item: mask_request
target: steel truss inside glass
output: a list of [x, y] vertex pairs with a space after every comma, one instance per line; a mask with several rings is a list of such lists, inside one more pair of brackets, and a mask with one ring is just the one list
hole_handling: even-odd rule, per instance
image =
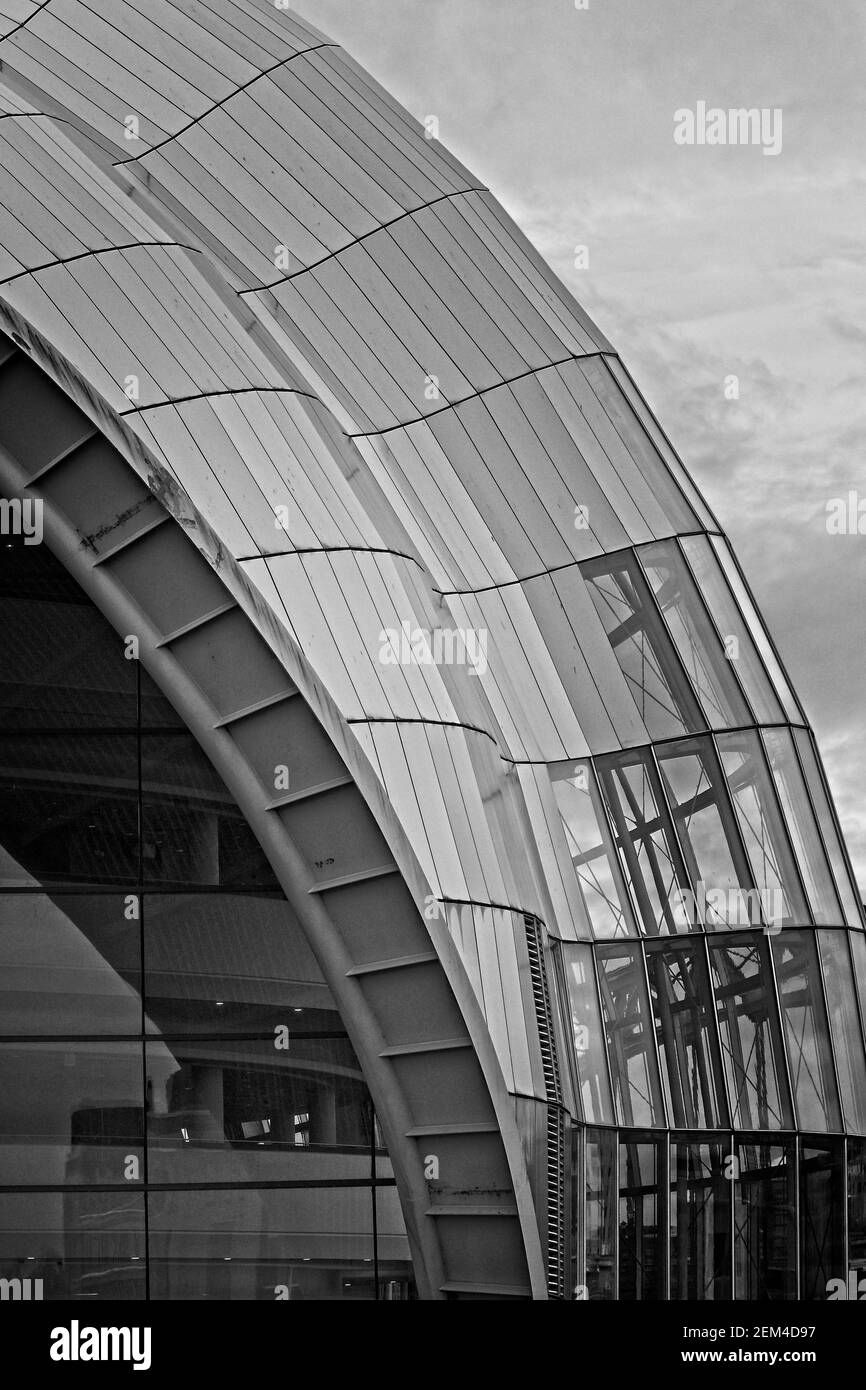
[[668, 540], [594, 559], [579, 566], [651, 743], [550, 766], [549, 770], [583, 910], [585, 943], [551, 940], [552, 975], [557, 983], [571, 1086], [573, 1285], [577, 1297], [613, 1299], [828, 1299], [863, 1262], [866, 1053], [864, 1043], [866, 942], [853, 880], [812, 738], [723, 539], [704, 535]]
[[866, 1266], [866, 1142], [862, 1138], [786, 1133], [680, 1131], [665, 1134], [644, 1130], [579, 1127], [572, 1132], [572, 1288], [577, 1299], [630, 1300], [775, 1300], [844, 1298], [851, 1270], [860, 1278]]

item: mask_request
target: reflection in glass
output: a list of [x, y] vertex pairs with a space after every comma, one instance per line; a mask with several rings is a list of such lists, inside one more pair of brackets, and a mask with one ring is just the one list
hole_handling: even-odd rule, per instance
[[0, 1279], [40, 1280], [42, 1301], [143, 1300], [146, 1296], [145, 1229], [144, 1194], [129, 1190], [93, 1192], [71, 1189], [64, 1191], [13, 1193], [0, 1193]]
[[762, 735], [789, 832], [791, 836], [798, 866], [804, 881], [816, 923], [823, 925], [841, 924], [843, 920], [829, 867], [795, 751], [790, 729], [763, 729]]
[[[270, 1300], [373, 1300], [376, 1296], [372, 1219], [372, 1190], [367, 1183], [352, 1187], [279, 1189], [152, 1192], [149, 1198], [150, 1293], [154, 1300]], [[404, 1281], [408, 1278], [408, 1247], [404, 1245], [402, 1263], [389, 1256], [385, 1275]], [[392, 1246], [400, 1233], [384, 1228], [383, 1234]]]
[[588, 1299], [611, 1300], [615, 1298], [615, 1252], [617, 1200], [617, 1138], [615, 1132], [589, 1129], [586, 1133], [585, 1148], [586, 1159], [585, 1176], [585, 1262]]
[[552, 782], [580, 892], [595, 939], [602, 940], [636, 934], [627, 898], [591, 764], [587, 759], [569, 766], [568, 775], [554, 775]]
[[280, 891], [272, 869], [242, 814], [194, 739], [188, 735], [147, 733], [141, 740], [142, 776], [142, 861], [144, 882], [165, 887], [209, 885], [229, 888], [262, 887]]
[[788, 931], [773, 940], [772, 946], [784, 1023], [790, 1075], [796, 1103], [800, 1130], [839, 1131], [842, 1127], [815, 943], [812, 934], [802, 931]]
[[823, 931], [817, 933], [824, 978], [843, 1112], [849, 1132], [866, 1134], [866, 1062], [847, 940], [848, 933]]
[[[361, 1178], [368, 1176], [372, 1118], [368, 1093], [348, 1038], [294, 1033], [285, 1041], [272, 1033], [258, 1041], [235, 1039], [192, 1039], [148, 1044], [147, 1052], [149, 1180], [159, 1182], [302, 1181], [304, 1177]], [[308, 1150], [334, 1150], [332, 1156], [307, 1154]], [[351, 1162], [351, 1153], [362, 1156], [363, 1162]]]
[[710, 728], [738, 727], [750, 722], [750, 715], [722, 644], [676, 541], [668, 540], [643, 547], [637, 552], [687, 674], [697, 694]]
[[0, 737], [0, 882], [10, 886], [35, 886], [38, 882], [72, 885], [134, 885], [138, 877], [138, 796], [137, 741], [135, 735], [83, 734], [48, 734], [32, 732]]
[[601, 1021], [591, 947], [563, 942], [562, 956], [566, 977], [571, 1012], [575, 1060], [584, 1117], [587, 1121], [599, 1123], [613, 1123], [613, 1111], [606, 1065], [604, 1035]]
[[137, 1042], [45, 1042], [0, 1044], [0, 1185], [53, 1185], [105, 1183], [121, 1185], [143, 1180], [142, 1048]]
[[23, 536], [4, 535], [0, 555], [0, 601], [3, 609], [4, 639], [0, 646], [0, 728], [134, 728], [137, 720], [137, 662], [123, 660], [123, 643], [45, 544], [25, 545]]
[[718, 742], [722, 763], [751, 866], [753, 880], [759, 891], [765, 912], [774, 926], [803, 925], [811, 920], [781, 815], [756, 731], [719, 735]]
[[619, 1257], [618, 1299], [626, 1301], [652, 1301], [664, 1297], [664, 1230], [661, 1219], [660, 1198], [659, 1145], [655, 1142], [626, 1142], [620, 1144]]
[[4, 535], [0, 555], [0, 598], [4, 620], [4, 640], [0, 647], [0, 730], [21, 729], [135, 729], [140, 707], [142, 722], [177, 727], [179, 718], [138, 661], [126, 661], [123, 641], [45, 544], [25, 545], [23, 536]]
[[846, 1278], [847, 1272], [844, 1248], [844, 1183], [841, 1139], [820, 1143], [804, 1140], [800, 1156], [801, 1266], [800, 1298], [825, 1300], [828, 1295], [830, 1280]]
[[727, 1079], [734, 1125], [743, 1129], [768, 1129], [791, 1128], [793, 1122], [785, 1072], [779, 1021], [770, 973], [766, 939], [754, 935], [748, 941], [735, 943], [710, 942], [709, 958], [717, 1008], [723, 1060]]
[[663, 948], [647, 947], [647, 968], [668, 1110], [673, 1126], [679, 1128], [717, 1128], [728, 1124], [723, 1076], [712, 1016], [712, 998], [703, 954], [695, 947], [678, 946]]
[[[724, 551], [727, 579], [709, 537], [704, 536], [682, 537], [681, 543], [695, 577], [751, 706], [756, 720], [760, 723], [778, 723], [785, 717], [755, 643], [771, 660], [771, 669], [781, 679], [781, 673], [758, 618], [735, 569], [724, 542], [718, 546]], [[800, 716], [791, 699], [791, 717], [798, 723]], [[742, 600], [739, 608], [734, 595], [735, 591]], [[787, 683], [778, 688], [787, 691]]]
[[848, 1261], [849, 1269], [856, 1271], [858, 1280], [866, 1278], [866, 1138], [849, 1138], [847, 1142], [848, 1242]]
[[301, 1032], [344, 1033], [344, 1027], [303, 931], [283, 895], [227, 893], [145, 894], [142, 900], [147, 993], [146, 1004], [149, 1031], [165, 1033], [245, 1033], [273, 1037], [280, 1026]]
[[689, 928], [682, 906], [684, 890], [690, 892], [691, 886], [666, 808], [658, 776], [648, 753], [630, 752], [598, 759], [599, 776], [611, 814], [617, 844], [626, 877], [638, 907], [643, 931], [650, 936], [672, 934]]
[[0, 895], [0, 1029], [5, 1036], [140, 1033], [141, 1027], [139, 921], [130, 919], [130, 907], [122, 895], [16, 893]]
[[732, 1183], [734, 1200], [735, 1296], [737, 1300], [768, 1301], [796, 1298], [797, 1242], [794, 1143], [741, 1143], [737, 1146], [736, 1180]]
[[675, 1300], [726, 1300], [731, 1298], [731, 1213], [732, 1183], [729, 1171], [730, 1158], [720, 1144], [673, 1142], [671, 1147], [670, 1214], [671, 1245], [670, 1250], [670, 1299]]
[[599, 947], [597, 953], [599, 984], [606, 1029], [614, 1093], [619, 1123], [638, 1127], [664, 1125], [664, 1121], [652, 1019], [649, 1009], [642, 954], [637, 946], [616, 945]]
[[685, 895], [682, 915], [686, 924], [718, 929], [738, 925], [762, 925], [759, 897], [751, 888], [751, 876], [737, 833], [721, 774], [710, 739], [691, 739], [658, 748], [659, 767], [665, 783], [670, 807], [689, 874], [697, 888], [694, 898]]
[[581, 570], [596, 609], [642, 719], [652, 740], [698, 731], [706, 725], [669, 635], [654, 603], [646, 580], [634, 554], [621, 552], [614, 557], [603, 556], [581, 565]]
[[810, 795], [818, 820], [844, 910], [846, 920], [850, 926], [862, 926], [858, 902], [851, 885], [851, 880], [838, 830], [835, 814], [828, 800], [818, 760], [810, 734], [804, 729], [793, 730], [797, 749], [801, 759]]

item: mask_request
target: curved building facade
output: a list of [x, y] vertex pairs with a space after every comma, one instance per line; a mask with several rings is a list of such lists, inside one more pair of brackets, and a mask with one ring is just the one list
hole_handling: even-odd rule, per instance
[[8, 1297], [36, 1279], [43, 1298], [825, 1299], [832, 1281], [866, 1265], [866, 946], [860, 902], [813, 736], [723, 533], [616, 353], [489, 193], [335, 44], [269, 0], [166, 0], [92, 8], [81, 0], [0, 0], [0, 467], [4, 636], [0, 662], [0, 1076], [0, 1282]]

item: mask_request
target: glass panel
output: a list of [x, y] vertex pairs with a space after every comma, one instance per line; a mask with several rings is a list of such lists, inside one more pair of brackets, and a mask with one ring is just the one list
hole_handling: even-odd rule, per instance
[[793, 1143], [750, 1143], [744, 1141], [737, 1145], [737, 1177], [733, 1184], [735, 1248], [735, 1298], [739, 1300], [770, 1301], [795, 1299], [796, 1293], [797, 1241]]
[[135, 884], [138, 877], [138, 808], [137, 741], [135, 736], [20, 733], [0, 738], [0, 882], [10, 886], [32, 886], [38, 883], [75, 884]]
[[41, 1287], [32, 1286], [20, 1292], [45, 1301], [144, 1300], [146, 1291], [144, 1194], [125, 1191], [88, 1192], [69, 1190], [33, 1193], [0, 1193], [0, 1278], [41, 1281]]
[[750, 732], [719, 735], [718, 742], [722, 762], [752, 870], [752, 878], [759, 891], [765, 916], [775, 926], [803, 925], [811, 920], [757, 733]]
[[4, 1035], [89, 1034], [140, 1033], [141, 1027], [139, 920], [129, 920], [129, 909], [122, 895], [56, 894], [27, 893], [0, 894], [0, 1029]]
[[700, 948], [679, 946], [662, 949], [647, 946], [647, 967], [669, 1117], [675, 1128], [717, 1128], [729, 1125], [723, 1078], [712, 1014], [712, 1001], [704, 956]]
[[812, 741], [807, 730], [793, 730], [798, 751], [801, 758], [812, 803], [816, 813], [848, 924], [854, 926], [862, 926], [858, 902], [853, 890], [841, 843], [834, 811], [827, 797], [819, 765]]
[[223, 892], [206, 894], [145, 894], [142, 903], [145, 949], [148, 1031], [164, 1033], [238, 1033], [274, 1037], [277, 1029], [317, 1031], [326, 1036], [346, 1032], [305, 936], [288, 904], [282, 897]]
[[705, 726], [700, 711], [634, 554], [621, 552], [615, 557], [600, 557], [581, 566], [581, 572], [636, 705], [652, 740], [698, 731]]
[[[374, 1230], [374, 1240], [376, 1248], [379, 1297], [380, 1301], [406, 1301], [415, 1298], [414, 1275], [399, 1195], [395, 1186], [380, 1185], [373, 1190], [376, 1219]], [[348, 1296], [344, 1278], [343, 1296]], [[368, 1256], [363, 1263], [368, 1264]]]
[[831, 1033], [846, 1125], [849, 1132], [866, 1134], [866, 1060], [861, 1032], [858, 1005], [854, 987], [846, 933], [825, 932], [817, 932], [831, 1026]]
[[638, 555], [686, 671], [698, 696], [707, 721], [712, 728], [737, 727], [751, 722], [751, 717], [718, 634], [712, 623], [683, 556], [674, 539], [641, 548]]
[[353, 1178], [360, 1181], [370, 1175], [371, 1109], [365, 1083], [348, 1039], [295, 1033], [287, 1040], [272, 1035], [260, 1041], [205, 1039], [148, 1043], [147, 1066], [149, 1182], [241, 1182]]
[[143, 721], [177, 726], [178, 718], [139, 662], [125, 660], [122, 640], [45, 544], [27, 545], [22, 536], [4, 536], [0, 554], [0, 597], [4, 618], [4, 640], [0, 647], [0, 729], [39, 729], [136, 728], [140, 700]]
[[122, 641], [44, 544], [26, 545], [22, 536], [4, 536], [0, 552], [0, 601], [3, 609], [4, 639], [0, 647], [0, 728], [33, 728], [135, 727], [137, 719], [137, 662], [124, 660]]
[[761, 732], [799, 867], [806, 887], [816, 924], [831, 925], [842, 923], [843, 919], [829, 867], [793, 744], [791, 731], [787, 729], [768, 729]]
[[[746, 629], [758, 650], [764, 669], [769, 676], [774, 695], [780, 697], [788, 720], [793, 723], [802, 723], [802, 716], [770, 642], [765, 627], [754, 606], [725, 539], [713, 535], [711, 542], [739, 611], [745, 621]], [[747, 653], [748, 642], [740, 642], [740, 675], [759, 722], [779, 722], [777, 701], [766, 690], [766, 679]], [[720, 576], [718, 581], [717, 608], [710, 602], [711, 610], [720, 615], [724, 610], [724, 580]], [[713, 582], [708, 561], [705, 576], [708, 597]], [[684, 545], [692, 560], [688, 540]], [[736, 628], [731, 625], [730, 634], [736, 633]], [[699, 582], [704, 582], [698, 574]]]
[[[784, 715], [752, 637], [707, 536], [682, 537], [680, 541], [710, 614], [722, 640], [726, 656], [733, 666], [752, 708], [755, 719], [762, 723], [779, 723]], [[752, 723], [750, 718], [740, 722]]]
[[615, 1253], [617, 1198], [616, 1160], [617, 1152], [617, 1136], [613, 1131], [587, 1130], [585, 1147], [586, 1157], [585, 1192], [586, 1281], [589, 1300], [611, 1300], [615, 1298]]
[[255, 837], [207, 758], [191, 736], [146, 734], [142, 739], [142, 850], [144, 882], [166, 886], [219, 885], [225, 887], [265, 887], [280, 891], [272, 870]]
[[861, 1021], [864, 1027], [864, 1033], [866, 1033], [866, 939], [858, 932], [853, 932], [848, 935], [852, 954], [854, 978], [858, 1001], [860, 1005]]
[[600, 1015], [591, 947], [563, 943], [562, 952], [571, 1009], [574, 1049], [584, 1117], [587, 1121], [599, 1123], [613, 1123], [613, 1112], [606, 1064], [604, 1036]]
[[56, 1042], [0, 1044], [0, 1185], [132, 1184], [143, 1180], [143, 1105], [141, 1044], [129, 1042], [82, 1043]]
[[[848, 1192], [848, 1268], [857, 1272], [858, 1282], [866, 1276], [866, 1138], [849, 1138], [847, 1142]], [[865, 1287], [858, 1290], [858, 1300], [866, 1291]]]
[[670, 1261], [670, 1300], [726, 1300], [731, 1298], [731, 1213], [732, 1181], [725, 1173], [730, 1159], [719, 1144], [671, 1143], [670, 1219], [671, 1240]]
[[375, 1298], [371, 1188], [365, 1184], [357, 1187], [153, 1192], [149, 1196], [150, 1297], [157, 1300], [371, 1300]]
[[666, 808], [658, 776], [648, 753], [630, 752], [598, 759], [599, 776], [610, 809], [617, 843], [626, 877], [638, 907], [643, 931], [651, 936], [672, 934], [688, 928], [682, 910], [683, 890], [691, 891], [691, 886]]
[[600, 991], [607, 1033], [608, 1049], [619, 1124], [633, 1127], [664, 1126], [664, 1119], [652, 1020], [648, 1004], [642, 953], [638, 946], [606, 946], [598, 948], [597, 955]]
[[664, 1233], [660, 1211], [659, 1145], [654, 1142], [625, 1142], [620, 1144], [619, 1269], [618, 1299], [622, 1301], [645, 1301], [662, 1299], [664, 1274], [663, 1255]]
[[737, 943], [711, 942], [709, 951], [711, 974], [715, 993], [722, 1052], [734, 1125], [744, 1129], [793, 1128], [793, 1118], [785, 1073], [779, 1020], [770, 972], [766, 940], [760, 937]]
[[694, 893], [681, 895], [680, 923], [683, 928], [705, 924], [710, 929], [762, 924], [761, 908], [742, 849], [717, 761], [709, 739], [695, 739], [658, 748], [657, 754], [672, 814], [689, 873], [695, 886]]
[[847, 1271], [844, 1244], [844, 1190], [842, 1145], [841, 1140], [820, 1144], [803, 1139], [800, 1157], [801, 1298], [826, 1300], [832, 1290], [831, 1279], [846, 1281]]
[[635, 935], [635, 928], [591, 764], [587, 761], [573, 763], [568, 773], [552, 774], [552, 782], [580, 892], [594, 936], [600, 940]]
[[811, 932], [785, 932], [773, 940], [772, 946], [784, 1022], [790, 1074], [801, 1130], [825, 1131], [842, 1129], [830, 1044], [815, 943]]

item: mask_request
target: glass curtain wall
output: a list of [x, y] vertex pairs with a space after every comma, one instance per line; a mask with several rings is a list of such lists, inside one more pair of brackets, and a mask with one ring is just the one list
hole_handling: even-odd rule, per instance
[[401, 1299], [413, 1296], [412, 1270], [394, 1181], [363, 1076], [331, 994], [266, 859], [232, 799], [188, 732], [117, 636], [44, 545], [29, 546], [10, 536], [0, 553], [0, 594], [6, 623], [0, 668], [0, 1277], [42, 1279], [44, 1299]]
[[[589, 1298], [772, 1299], [841, 1297], [850, 1271], [866, 1270], [866, 1055], [863, 1026], [866, 1001], [866, 940], [852, 876], [813, 740], [725, 542], [705, 534], [667, 540], [583, 562], [579, 568], [648, 740], [548, 768], [562, 824], [561, 857], [571, 859], [589, 944], [559, 943], [571, 1019], [579, 1112], [574, 1143], [576, 1268]], [[603, 1117], [608, 1083], [616, 1128]]]

